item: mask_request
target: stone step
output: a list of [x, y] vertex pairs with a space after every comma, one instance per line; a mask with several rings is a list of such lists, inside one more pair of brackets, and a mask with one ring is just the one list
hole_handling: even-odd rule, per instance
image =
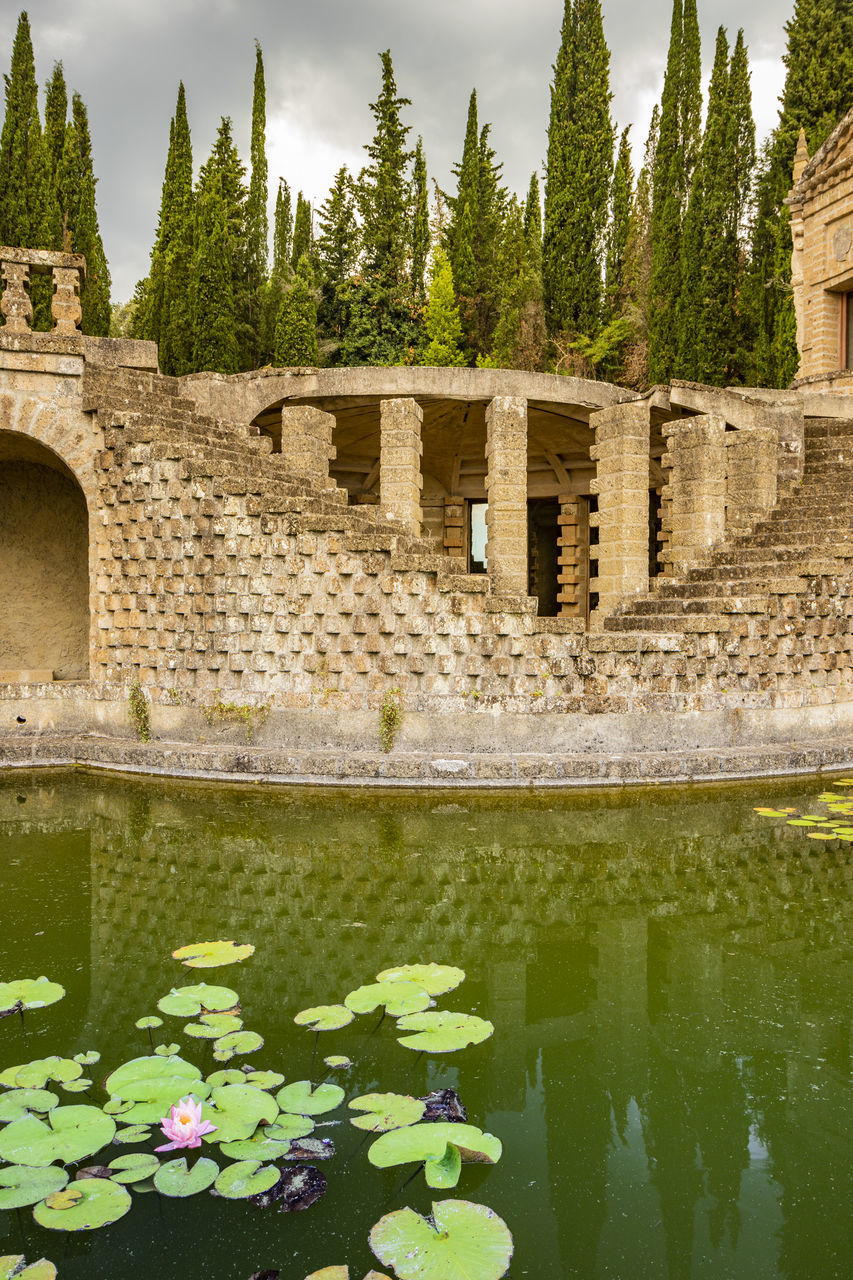
[[604, 618], [604, 630], [613, 632], [640, 631], [666, 632], [676, 634], [728, 633], [732, 628], [731, 618], [720, 615], [678, 615], [661, 613], [657, 615], [618, 615]]

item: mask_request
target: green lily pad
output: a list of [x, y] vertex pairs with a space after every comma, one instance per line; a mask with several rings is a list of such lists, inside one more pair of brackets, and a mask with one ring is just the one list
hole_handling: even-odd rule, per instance
[[65, 1209], [52, 1209], [43, 1202], [35, 1206], [33, 1215], [37, 1223], [46, 1229], [74, 1231], [94, 1229], [115, 1222], [128, 1212], [132, 1204], [130, 1193], [123, 1187], [111, 1180], [94, 1178], [76, 1184], [83, 1194], [76, 1203]]
[[452, 1187], [457, 1183], [444, 1180], [456, 1165], [455, 1157], [448, 1157], [447, 1148], [451, 1145], [457, 1149], [461, 1161], [494, 1164], [500, 1159], [502, 1151], [500, 1140], [474, 1126], [462, 1123], [439, 1122], [419, 1124], [396, 1129], [383, 1134], [373, 1142], [368, 1152], [368, 1159], [375, 1167], [384, 1168], [409, 1163], [441, 1164], [442, 1170], [433, 1170], [433, 1175], [441, 1180], [441, 1186]]
[[185, 1198], [207, 1190], [213, 1184], [219, 1173], [219, 1168], [215, 1161], [207, 1157], [200, 1157], [192, 1167], [188, 1169], [186, 1157], [182, 1157], [163, 1163], [154, 1175], [154, 1186], [161, 1194], [175, 1198]]
[[271, 1165], [262, 1166], [259, 1160], [252, 1159], [240, 1161], [227, 1167], [217, 1178], [215, 1184], [216, 1191], [225, 1198], [236, 1199], [245, 1198], [267, 1191], [279, 1181], [280, 1173], [279, 1169]]
[[291, 1147], [291, 1140], [280, 1141], [268, 1138], [259, 1131], [251, 1138], [223, 1144], [220, 1148], [223, 1155], [232, 1160], [241, 1161], [257, 1161], [261, 1162], [278, 1160], [287, 1157]]
[[198, 1022], [186, 1024], [183, 1029], [186, 1035], [194, 1038], [209, 1039], [216, 1039], [230, 1032], [238, 1031], [243, 1027], [242, 1019], [234, 1015], [220, 1014], [202, 1015]]
[[39, 1089], [16, 1089], [0, 1097], [0, 1123], [5, 1124], [19, 1119], [28, 1114], [46, 1114], [59, 1104], [59, 1097], [51, 1091]]
[[0, 1280], [57, 1280], [57, 1271], [55, 1265], [47, 1259], [41, 1259], [26, 1267], [24, 1255], [7, 1255], [0, 1258]]
[[81, 1077], [76, 1080], [64, 1083], [61, 1086], [64, 1092], [75, 1094], [85, 1092], [92, 1088], [93, 1082], [91, 1078]]
[[301, 1115], [314, 1116], [326, 1113], [338, 1107], [344, 1098], [345, 1092], [341, 1087], [333, 1084], [321, 1084], [313, 1089], [310, 1081], [304, 1080], [286, 1085], [276, 1096], [276, 1100], [282, 1111]]
[[269, 1070], [264, 1071], [259, 1070], [244, 1074], [245, 1083], [264, 1090], [271, 1090], [279, 1087], [284, 1084], [285, 1078], [281, 1073]]
[[808, 838], [819, 840], [833, 840], [837, 838], [834, 833], [809, 831], [806, 834]]
[[458, 1147], [449, 1142], [444, 1155], [439, 1160], [427, 1159], [424, 1163], [424, 1173], [427, 1186], [432, 1189], [450, 1190], [457, 1186], [461, 1171], [462, 1157]]
[[202, 1073], [197, 1067], [176, 1056], [163, 1057], [155, 1055], [136, 1058], [129, 1061], [108, 1076], [105, 1082], [106, 1091], [113, 1097], [131, 1101], [135, 1104], [125, 1115], [126, 1124], [145, 1124], [158, 1123], [181, 1098], [191, 1093], [201, 1100], [208, 1096], [211, 1087], [201, 1079]]
[[8, 1088], [31, 1088], [42, 1089], [48, 1081], [52, 1080], [58, 1083], [64, 1083], [77, 1078], [83, 1074], [82, 1066], [71, 1059], [54, 1056], [37, 1060], [5, 1069], [0, 1075], [0, 1084]]
[[203, 1011], [209, 1013], [230, 1011], [238, 1005], [239, 997], [235, 991], [228, 987], [201, 983], [174, 988], [158, 1002], [158, 1008], [168, 1015], [183, 1017], [194, 1017]]
[[229, 1084], [241, 1084], [249, 1082], [247, 1076], [240, 1070], [236, 1068], [228, 1068], [213, 1072], [206, 1078], [209, 1085], [213, 1088]]
[[153, 1054], [160, 1057], [171, 1058], [178, 1054], [180, 1049], [180, 1044], [173, 1042], [166, 1044], [160, 1044], [154, 1047]]
[[109, 1169], [113, 1171], [112, 1176], [113, 1180], [122, 1184], [131, 1184], [152, 1177], [160, 1167], [160, 1159], [152, 1153], [140, 1152], [120, 1156], [109, 1163]]
[[341, 1029], [353, 1021], [355, 1015], [353, 1011], [343, 1005], [324, 1005], [301, 1010], [294, 1018], [294, 1023], [301, 1026], [308, 1026], [317, 1031], [328, 1031]]
[[59, 984], [50, 981], [43, 976], [36, 979], [21, 979], [10, 982], [0, 983], [0, 1015], [20, 1009], [28, 1010], [46, 1007], [65, 997], [65, 989]]
[[253, 1053], [263, 1047], [264, 1040], [257, 1032], [242, 1030], [234, 1030], [214, 1040], [214, 1049], [216, 1054], [227, 1053], [230, 1057], [236, 1055], [246, 1056]]
[[383, 970], [377, 976], [377, 982], [411, 981], [428, 993], [433, 998], [455, 989], [464, 981], [466, 975], [463, 970], [452, 966], [431, 963], [427, 964], [407, 964]]
[[815, 825], [813, 821], [801, 818], [787, 820], [789, 821], [785, 825], [806, 827]]
[[144, 1142], [149, 1140], [151, 1136], [151, 1131], [150, 1127], [136, 1124], [118, 1131], [113, 1139], [114, 1143], [122, 1145], [133, 1145]]
[[256, 949], [252, 944], [238, 944], [233, 941], [217, 941], [192, 944], [179, 948], [172, 953], [173, 958], [180, 960], [189, 968], [213, 968], [232, 964], [250, 957]]
[[134, 1104], [132, 1101], [126, 1101], [116, 1098], [110, 1098], [103, 1104], [102, 1109], [106, 1115], [121, 1116], [132, 1108]]
[[45, 1199], [46, 1207], [54, 1209], [67, 1209], [83, 1200], [83, 1193], [78, 1180], [59, 1191], [48, 1195]]
[[139, 1018], [134, 1024], [137, 1029], [144, 1030], [148, 1030], [157, 1028], [163, 1025], [163, 1019], [154, 1015]]
[[210, 1099], [203, 1107], [203, 1119], [216, 1126], [216, 1132], [204, 1136], [206, 1142], [223, 1143], [250, 1138], [261, 1121], [270, 1124], [277, 1118], [279, 1109], [276, 1101], [266, 1092], [249, 1085], [226, 1085], [214, 1089]]
[[349, 1108], [368, 1113], [350, 1118], [352, 1123], [357, 1128], [371, 1132], [384, 1132], [415, 1124], [421, 1119], [426, 1108], [425, 1103], [410, 1096], [393, 1093], [370, 1093], [351, 1100], [348, 1104]]
[[282, 1112], [272, 1125], [266, 1126], [262, 1131], [263, 1135], [275, 1141], [288, 1141], [305, 1137], [313, 1132], [315, 1125], [311, 1118], [301, 1114]]
[[433, 1202], [431, 1218], [425, 1218], [410, 1208], [396, 1210], [384, 1216], [370, 1231], [370, 1247], [383, 1264], [392, 1267], [399, 1280], [497, 1280], [506, 1275], [513, 1253], [512, 1237], [504, 1221], [485, 1206], [462, 1200]]
[[101, 1055], [98, 1051], [92, 1050], [83, 1052], [73, 1055], [73, 1061], [83, 1066], [88, 1066], [95, 1065], [100, 1061]]
[[115, 1121], [96, 1107], [83, 1105], [58, 1106], [51, 1111], [46, 1122], [30, 1114], [13, 1122], [0, 1133], [0, 1159], [10, 1163], [41, 1167], [59, 1160], [66, 1164], [76, 1162], [93, 1154], [112, 1141], [115, 1131]]
[[410, 1048], [426, 1052], [453, 1052], [469, 1045], [481, 1043], [493, 1034], [495, 1028], [491, 1022], [472, 1015], [447, 1011], [434, 1011], [402, 1017], [398, 1023], [398, 1029], [415, 1033], [400, 1038], [399, 1043]]
[[383, 1005], [387, 1014], [397, 1017], [402, 1015], [416, 1013], [429, 1007], [431, 1000], [425, 989], [412, 982], [398, 981], [369, 984], [358, 988], [347, 995], [344, 1002], [347, 1008], [358, 1014], [371, 1013]]
[[339, 1055], [331, 1055], [324, 1058], [324, 1064], [331, 1069], [349, 1069], [353, 1065], [351, 1059], [345, 1056]]
[[7, 1210], [32, 1205], [63, 1188], [68, 1183], [68, 1174], [65, 1170], [52, 1165], [38, 1168], [19, 1165], [12, 1165], [0, 1170], [0, 1210]]

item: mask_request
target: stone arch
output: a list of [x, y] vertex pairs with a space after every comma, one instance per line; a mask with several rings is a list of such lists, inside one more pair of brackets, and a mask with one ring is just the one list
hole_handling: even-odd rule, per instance
[[89, 677], [90, 620], [89, 591], [89, 506], [78, 478], [56, 452], [26, 434], [0, 430], [0, 598], [5, 603], [0, 618], [0, 678], [7, 680], [37, 679], [78, 680]]

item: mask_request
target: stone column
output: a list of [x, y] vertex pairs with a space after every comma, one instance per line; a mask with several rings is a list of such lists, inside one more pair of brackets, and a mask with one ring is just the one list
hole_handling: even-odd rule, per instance
[[590, 516], [590, 524], [599, 530], [599, 544], [589, 550], [598, 560], [598, 573], [590, 582], [591, 590], [598, 593], [598, 607], [590, 621], [597, 626], [619, 605], [649, 589], [649, 525], [650, 411], [647, 403], [628, 403], [610, 407], [591, 414], [590, 425], [595, 429], [595, 442], [590, 455], [596, 463], [596, 477], [591, 483], [591, 492], [598, 495], [598, 513]]
[[560, 499], [558, 552], [559, 556], [559, 581], [558, 603], [561, 616], [585, 616], [588, 581], [588, 564], [589, 542], [586, 502], [574, 497], [562, 495]]
[[487, 569], [496, 592], [528, 596], [527, 469], [527, 401], [521, 398], [499, 396], [490, 402], [486, 410], [486, 450], [487, 472], [485, 483], [487, 499]]
[[281, 412], [281, 454], [288, 468], [294, 472], [307, 475], [324, 487], [330, 484], [329, 470], [330, 462], [336, 455], [336, 450], [332, 443], [335, 420], [334, 416], [309, 406], [284, 406]]
[[756, 427], [725, 432], [726, 454], [726, 534], [749, 530], [773, 508], [777, 499], [778, 432], [771, 427]]
[[723, 539], [725, 531], [726, 487], [726, 463], [725, 418], [710, 415], [673, 421], [663, 426], [668, 448], [661, 462], [671, 469], [669, 482], [663, 493], [669, 500], [671, 572], [680, 576], [693, 566], [704, 562], [707, 551]]
[[420, 503], [422, 484], [420, 461], [422, 453], [421, 429], [423, 416], [421, 408], [414, 399], [400, 398], [381, 401], [380, 433], [380, 505], [383, 515], [404, 525], [413, 535], [420, 536], [422, 513]]
[[30, 323], [33, 317], [33, 310], [28, 291], [29, 287], [29, 266], [21, 263], [2, 262], [2, 273], [5, 287], [0, 305], [0, 309], [5, 321], [3, 327], [7, 333], [30, 333]]

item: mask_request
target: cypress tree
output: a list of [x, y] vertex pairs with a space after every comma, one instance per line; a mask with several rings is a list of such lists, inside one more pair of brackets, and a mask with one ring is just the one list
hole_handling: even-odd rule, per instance
[[524, 220], [523, 227], [528, 257], [534, 269], [541, 279], [542, 267], [542, 216], [538, 178], [535, 172], [531, 177], [524, 212]]
[[277, 193], [274, 220], [273, 247], [273, 271], [277, 271], [283, 275], [290, 258], [290, 249], [293, 231], [292, 202], [289, 186], [283, 178], [279, 178], [279, 185]]
[[91, 144], [87, 110], [79, 94], [75, 93], [72, 99], [72, 110], [79, 160], [79, 200], [74, 228], [74, 249], [86, 257], [87, 269], [81, 290], [82, 319], [81, 324], [84, 333], [108, 337], [111, 317], [110, 294], [111, 279], [98, 223], [96, 203], [96, 179], [94, 175]]
[[[44, 194], [41, 225], [38, 239], [39, 247], [61, 251], [63, 244], [63, 214], [66, 208], [60, 188], [60, 180], [68, 110], [68, 101], [62, 63], [56, 62], [50, 80], [46, 83], [45, 116], [43, 136]], [[53, 323], [51, 313], [52, 282], [49, 276], [33, 276], [31, 280], [31, 295], [34, 313], [34, 327], [39, 330], [49, 330]]]
[[228, 259], [231, 269], [231, 294], [233, 299], [235, 334], [237, 349], [237, 368], [244, 371], [252, 366], [255, 335], [249, 321], [249, 287], [247, 261], [245, 167], [240, 158], [233, 140], [231, 118], [222, 117], [210, 156], [200, 172], [199, 189], [214, 176], [218, 175], [225, 220], [225, 229], [228, 240]]
[[338, 172], [328, 197], [318, 212], [319, 234], [315, 245], [321, 276], [321, 298], [318, 310], [318, 326], [324, 342], [324, 357], [334, 360], [339, 350], [348, 315], [348, 301], [351, 287], [350, 278], [355, 269], [359, 248], [359, 235], [355, 217], [355, 205], [350, 176], [345, 165]]
[[748, 299], [748, 240], [754, 206], [753, 193], [756, 156], [756, 140], [747, 49], [743, 37], [743, 30], [739, 30], [729, 70], [729, 102], [727, 148], [730, 178], [728, 186], [730, 199], [729, 216], [731, 247], [732, 299], [731, 308], [734, 324], [728, 380], [742, 384], [749, 380], [752, 372], [752, 352], [754, 345], [753, 319]]
[[310, 202], [304, 198], [301, 190], [298, 194], [293, 228], [291, 258], [291, 268], [295, 272], [302, 257], [310, 257], [312, 252], [312, 218]]
[[[476, 289], [475, 273], [474, 228], [479, 219], [480, 168], [480, 136], [478, 122], [476, 89], [470, 95], [462, 157], [460, 163], [452, 170], [457, 179], [456, 196], [444, 195], [449, 214], [444, 236], [444, 245], [448, 254], [457, 295], [472, 298]], [[463, 226], [466, 206], [469, 212]]]
[[626, 246], [624, 277], [627, 296], [624, 314], [630, 318], [632, 333], [623, 352], [623, 363], [618, 377], [628, 385], [643, 389], [648, 383], [649, 286], [651, 273], [651, 223], [652, 177], [654, 169], [660, 117], [659, 107], [655, 104], [645, 148], [643, 166], [638, 175]]
[[561, 43], [554, 70], [548, 140], [544, 222], [543, 265], [545, 309], [549, 333], [592, 334], [600, 324], [602, 309], [602, 259], [613, 157], [613, 129], [610, 117], [609, 51], [605, 41], [599, 0], [565, 0]]
[[192, 277], [193, 303], [193, 346], [192, 361], [194, 369], [232, 374], [238, 367], [238, 351], [235, 327], [235, 309], [231, 255], [233, 243], [229, 220], [230, 205], [223, 188], [223, 176], [220, 167], [208, 166], [202, 172], [195, 205], [194, 249]]
[[271, 273], [264, 287], [261, 321], [260, 350], [259, 360], [266, 364], [272, 359], [274, 344], [275, 326], [286, 282], [290, 274], [290, 249], [293, 229], [290, 188], [283, 178], [279, 179], [274, 218]]
[[248, 340], [248, 355], [251, 367], [258, 366], [261, 349], [261, 319], [268, 260], [268, 172], [265, 142], [266, 114], [266, 101], [263, 59], [260, 43], [256, 41], [256, 59], [253, 98], [250, 161], [250, 179], [246, 208], [247, 321], [251, 334]]
[[274, 355], [274, 364], [281, 367], [304, 366], [316, 366], [319, 362], [317, 339], [317, 304], [313, 284], [313, 272], [307, 255], [303, 255], [299, 261], [293, 283], [284, 293], [276, 325]]
[[450, 261], [444, 249], [440, 247], [435, 250], [425, 313], [425, 328], [429, 341], [418, 363], [427, 366], [460, 366], [466, 363], [465, 357], [460, 348], [462, 326], [456, 301]]
[[617, 160], [614, 171], [611, 199], [611, 214], [608, 232], [605, 280], [607, 309], [610, 319], [623, 311], [626, 294], [626, 257], [633, 202], [633, 174], [629, 139], [630, 126], [621, 133]]
[[[541, 259], [541, 244], [538, 225], [533, 222], [530, 195], [524, 210], [514, 196], [509, 201], [501, 239], [499, 258], [500, 282], [500, 304], [491, 357], [486, 360], [480, 359], [477, 364], [495, 367], [527, 369], [533, 371], [541, 369], [543, 349], [546, 336], [542, 298]], [[538, 207], [538, 183], [535, 192]]]
[[425, 276], [431, 241], [429, 221], [428, 178], [423, 148], [423, 140], [419, 136], [415, 151], [412, 184], [411, 278], [412, 295], [416, 305], [423, 306], [426, 291]]
[[491, 126], [487, 124], [481, 130], [478, 152], [479, 172], [479, 191], [474, 232], [474, 254], [476, 270], [474, 305], [475, 326], [472, 347], [474, 355], [485, 355], [491, 348], [500, 303], [501, 283], [500, 253], [507, 200], [507, 193], [501, 184], [502, 164], [498, 163], [490, 141]]
[[6, 76], [5, 115], [0, 140], [0, 243], [16, 247], [38, 247], [44, 215], [45, 171], [34, 59], [28, 15], [23, 11], [19, 18], [12, 54], [10, 74]]

